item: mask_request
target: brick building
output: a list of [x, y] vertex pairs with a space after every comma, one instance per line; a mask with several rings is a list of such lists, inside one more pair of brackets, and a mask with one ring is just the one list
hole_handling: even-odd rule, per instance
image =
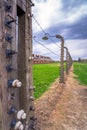
[[33, 59], [33, 63], [36, 64], [41, 64], [55, 62], [49, 57], [40, 55], [34, 54], [32, 54]]

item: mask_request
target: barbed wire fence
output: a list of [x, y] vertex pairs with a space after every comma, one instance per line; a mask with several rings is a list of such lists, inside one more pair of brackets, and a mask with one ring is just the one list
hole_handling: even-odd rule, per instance
[[[20, 3], [21, 3], [19, 8], [16, 9], [18, 5], [15, 0], [9, 1], [11, 0], [1, 0], [0, 3], [0, 65], [1, 63], [0, 70], [0, 86], [1, 84], [0, 91], [0, 103], [2, 111], [1, 119], [0, 120], [2, 124], [2, 129], [0, 130], [14, 130], [12, 129], [19, 130], [17, 129], [22, 130], [22, 129], [27, 130], [35, 129], [34, 124], [36, 119], [34, 116], [34, 92], [32, 71], [32, 64], [33, 60], [32, 55], [32, 38], [37, 43], [47, 50], [52, 54], [59, 58], [60, 56], [60, 83], [65, 83], [64, 70], [64, 47], [64, 40], [62, 36], [58, 35], [55, 37], [61, 39], [61, 45], [58, 45], [52, 38], [50, 34], [45, 31], [44, 30], [36, 19], [31, 13], [31, 8], [34, 4], [30, 1], [26, 0], [26, 2], [21, 1]], [[49, 48], [45, 45], [36, 39], [32, 34], [32, 28], [31, 23], [32, 18], [34, 19], [44, 34], [45, 36], [49, 36], [49, 39], [56, 45], [57, 49], [60, 49], [60, 53], [57, 54], [55, 51]], [[73, 62], [70, 54], [67, 48], [66, 51], [66, 73], [68, 74]], [[16, 26], [18, 26], [19, 30], [20, 30], [18, 36], [20, 44], [18, 45], [15, 44], [17, 32], [16, 31]], [[16, 19], [17, 15], [19, 18], [17, 23]], [[23, 6], [24, 10], [22, 10], [21, 6], [22, 8]], [[18, 13], [17, 9], [20, 11]], [[24, 24], [26, 25], [24, 27], [23, 23]], [[25, 14], [24, 16], [24, 12], [25, 10]], [[17, 115], [21, 115], [20, 117]], [[16, 55], [16, 56], [13, 55], [17, 54]]]
[[[73, 61], [69, 51], [67, 47], [64, 46], [64, 39], [61, 35], [57, 35], [53, 36], [49, 34], [49, 33], [44, 30], [38, 21], [33, 14], [32, 17], [36, 23], [39, 28], [40, 28], [44, 35], [45, 36], [41, 38], [44, 40], [46, 40], [50, 39], [54, 44], [55, 46], [56, 44], [56, 47], [60, 48], [60, 54], [55, 54], [55, 52], [54, 52], [48, 48], [42, 43], [41, 44], [38, 40], [34, 39], [35, 42], [38, 43], [44, 47], [52, 53], [57, 56], [60, 57], [60, 78], [59, 82], [63, 84], [64, 82], [65, 84], [65, 79], [64, 74], [66, 71], [66, 74], [69, 74], [69, 71], [72, 65]], [[52, 38], [54, 37], [59, 38], [61, 41], [61, 45], [58, 45]], [[64, 49], [66, 49], [66, 55], [64, 55]], [[64, 63], [66, 60], [66, 64], [64, 68]], [[64, 62], [64, 57], [66, 59]], [[65, 67], [65, 70], [64, 69]]]

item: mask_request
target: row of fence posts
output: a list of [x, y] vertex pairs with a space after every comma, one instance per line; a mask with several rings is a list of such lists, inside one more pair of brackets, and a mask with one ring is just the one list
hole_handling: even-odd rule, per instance
[[[64, 73], [66, 73], [67, 76], [69, 74], [69, 71], [72, 65], [73, 61], [72, 58], [67, 47], [64, 46], [64, 38], [62, 36], [58, 35], [58, 37], [57, 37], [57, 34], [56, 37], [61, 39], [61, 55], [60, 55], [60, 80], [59, 81], [60, 83], [65, 83], [65, 77], [64, 77]], [[66, 60], [64, 61], [64, 48], [66, 50]], [[64, 67], [64, 63], [66, 61], [66, 66]], [[65, 69], [64, 69], [65, 68]]]
[[[18, 95], [15, 96], [17, 97], [15, 102], [18, 102], [16, 104], [18, 104], [20, 106], [19, 104], [22, 104], [21, 106], [24, 107], [24, 110], [28, 111], [26, 112], [27, 114], [26, 114], [26, 121], [24, 121], [22, 120], [22, 123], [24, 124], [24, 128], [23, 128], [23, 125], [22, 125], [22, 129], [24, 129], [24, 130], [30, 130], [33, 129], [33, 130], [36, 130], [34, 125], [35, 125], [35, 120], [37, 119], [34, 117], [34, 112], [33, 111], [34, 111], [34, 103], [33, 103], [34, 97], [33, 97], [33, 92], [34, 90], [33, 90], [34, 89], [32, 85], [32, 75], [31, 72], [32, 72], [32, 61], [31, 60], [32, 58], [31, 59], [32, 47], [31, 47], [32, 45], [31, 45], [31, 39], [29, 38], [29, 35], [31, 36], [31, 33], [32, 33], [31, 24], [30, 22], [31, 22], [31, 17], [28, 17], [29, 13], [31, 14], [31, 6], [27, 4], [27, 6], [26, 6], [26, 12], [25, 12], [25, 15], [22, 16], [26, 19], [24, 21], [25, 22], [25, 28], [24, 28], [24, 32], [25, 32], [25, 40], [24, 40], [25, 45], [21, 43], [21, 48], [18, 48], [23, 50], [22, 48], [22, 45], [26, 49], [23, 52], [26, 53], [26, 55], [24, 55], [26, 58], [25, 58], [25, 61], [26, 63], [24, 64], [24, 66], [21, 65], [21, 61], [19, 65], [22, 66], [24, 70], [25, 69], [24, 67], [26, 66], [26, 69], [27, 70], [26, 72], [25, 75], [23, 74], [23, 80], [22, 81], [24, 83], [21, 90], [21, 95], [20, 95], [20, 92], [17, 90], [19, 92], [19, 94], [22, 100], [19, 100], [19, 98]], [[60, 61], [61, 69], [60, 69], [60, 83], [64, 83], [65, 82], [65, 79], [64, 79], [64, 48], [66, 49], [66, 74], [68, 74], [69, 73], [69, 70], [72, 64], [72, 58], [68, 50], [68, 48], [64, 47], [64, 40], [62, 36], [59, 35], [56, 35], [56, 38], [60, 38], [61, 39], [61, 57], [60, 60], [61, 62]], [[4, 51], [2, 50], [2, 46], [0, 47], [1, 51], [3, 51], [3, 53], [2, 53], [0, 58], [5, 60], [2, 60], [3, 61], [3, 64], [2, 64], [2, 62], [1, 62], [1, 66], [0, 69], [2, 69], [3, 68], [2, 72], [3, 71], [3, 74], [2, 75], [4, 75], [4, 76], [2, 76], [2, 80], [3, 82], [1, 82], [1, 88], [3, 91], [1, 91], [3, 96], [4, 96], [5, 98], [2, 99], [2, 98], [0, 100], [6, 102], [7, 100], [6, 98], [8, 96], [8, 99], [9, 99], [8, 93], [10, 95], [12, 94], [10, 92], [15, 92], [17, 94], [14, 89], [12, 88], [12, 91], [9, 90], [8, 92], [8, 89], [5, 88], [6, 85], [7, 85], [7, 80], [8, 80], [8, 73], [5, 71], [4, 67], [2, 65], [4, 65], [4, 66], [7, 65], [7, 63], [9, 63], [9, 61], [7, 61], [7, 59], [6, 60], [4, 55]], [[15, 128], [15, 125], [16, 123], [15, 122], [12, 122], [13, 124], [12, 124], [9, 126], [9, 123], [10, 123], [11, 119], [13, 118], [13, 115], [12, 116], [10, 116], [10, 118], [8, 117], [8, 115], [7, 115], [7, 111], [5, 112], [5, 110], [3, 110], [3, 113], [5, 112], [5, 114], [2, 114], [4, 118], [3, 118], [3, 124], [2, 125], [4, 126], [4, 130], [6, 130], [6, 129], [11, 129], [11, 130], [14, 129], [14, 128], [17, 130], [20, 130], [19, 128]], [[6, 17], [7, 16], [8, 12], [2, 11], [4, 7], [1, 8], [0, 10], [1, 10], [1, 14], [0, 14], [3, 18], [2, 20], [4, 20], [4, 17]], [[15, 12], [15, 9], [17, 5], [16, 1], [15, 4], [10, 4], [13, 5], [14, 8], [13, 13], [16, 16], [16, 12]], [[19, 77], [22, 77], [20, 75], [25, 72], [24, 71], [22, 71], [22, 68], [20, 72], [20, 74]], [[5, 46], [9, 46], [9, 48], [13, 48], [11, 47], [13, 44], [11, 45], [9, 44], [7, 45], [6, 43]], [[7, 7], [9, 7], [10, 8], [10, 6], [8, 5], [8, 3], [10, 3], [10, 0], [8, 1], [8, 0], [6, 1], [7, 2]], [[6, 104], [2, 106], [4, 106], [4, 109], [6, 109], [7, 107]], [[7, 22], [10, 24], [9, 22], [14, 22], [14, 21], [5, 21], [7, 23]], [[16, 26], [14, 25], [14, 29], [12, 30], [14, 32]], [[1, 22], [1, 26], [3, 26], [3, 21]], [[0, 35], [2, 36], [2, 33], [3, 31], [0, 31], [1, 34]], [[26, 3], [29, 3], [28, 0], [26, 0]], [[11, 29], [8, 29], [9, 32], [11, 32]], [[5, 82], [6, 84], [5, 85], [3, 80], [5, 79]], [[2, 0], [2, 4], [4, 2], [4, 0]], [[4, 43], [4, 41], [2, 40], [2, 43]], [[9, 12], [10, 15], [13, 15]], [[20, 33], [22, 33], [20, 29]], [[20, 70], [19, 68], [21, 67], [18, 67], [18, 69]], [[5, 16], [3, 15], [4, 12]], [[15, 63], [12, 65], [17, 64]], [[6, 31], [6, 29], [3, 30]], [[15, 46], [14, 46], [14, 49], [15, 49]], [[20, 53], [20, 56], [22, 53]], [[21, 56], [21, 59], [22, 59], [22, 56]], [[28, 59], [28, 56], [29, 56], [29, 59]], [[11, 75], [13, 74], [14, 75], [12, 71], [12, 74]], [[3, 77], [6, 77], [3, 79]], [[22, 106], [24, 104], [25, 106]], [[11, 126], [12, 128], [9, 128]], [[1, 29], [2, 27], [0, 27]], [[8, 118], [6, 118], [7, 116]], [[19, 35], [22, 36], [22, 35]], [[10, 78], [10, 75], [9, 75]], [[6, 96], [5, 96], [6, 93]], [[20, 127], [20, 124], [19, 127]], [[20, 57], [19, 58], [20, 59]]]
[[[65, 69], [64, 71], [65, 66], [64, 68], [64, 61], [65, 63], [64, 58], [64, 49], [66, 49], [66, 74], [68, 74], [70, 68], [71, 68], [73, 61], [71, 56], [69, 52], [67, 47], [64, 46], [64, 39], [61, 35], [57, 34], [58, 35], [50, 36], [51, 37], [55, 37], [61, 40], [61, 48], [60, 61], [60, 78], [59, 82], [61, 83], [65, 83], [64, 74]], [[43, 40], [47, 40], [50, 38], [46, 35], [43, 37], [42, 38]]]

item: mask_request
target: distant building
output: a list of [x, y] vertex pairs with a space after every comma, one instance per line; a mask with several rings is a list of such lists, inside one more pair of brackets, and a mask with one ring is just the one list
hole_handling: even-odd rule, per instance
[[34, 65], [35, 64], [39, 64], [50, 63], [55, 62], [49, 57], [36, 54], [32, 54], [33, 60]]

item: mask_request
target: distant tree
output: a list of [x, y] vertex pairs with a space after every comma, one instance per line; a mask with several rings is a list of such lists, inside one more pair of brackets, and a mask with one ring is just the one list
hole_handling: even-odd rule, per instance
[[78, 62], [81, 62], [81, 58], [78, 58]]

